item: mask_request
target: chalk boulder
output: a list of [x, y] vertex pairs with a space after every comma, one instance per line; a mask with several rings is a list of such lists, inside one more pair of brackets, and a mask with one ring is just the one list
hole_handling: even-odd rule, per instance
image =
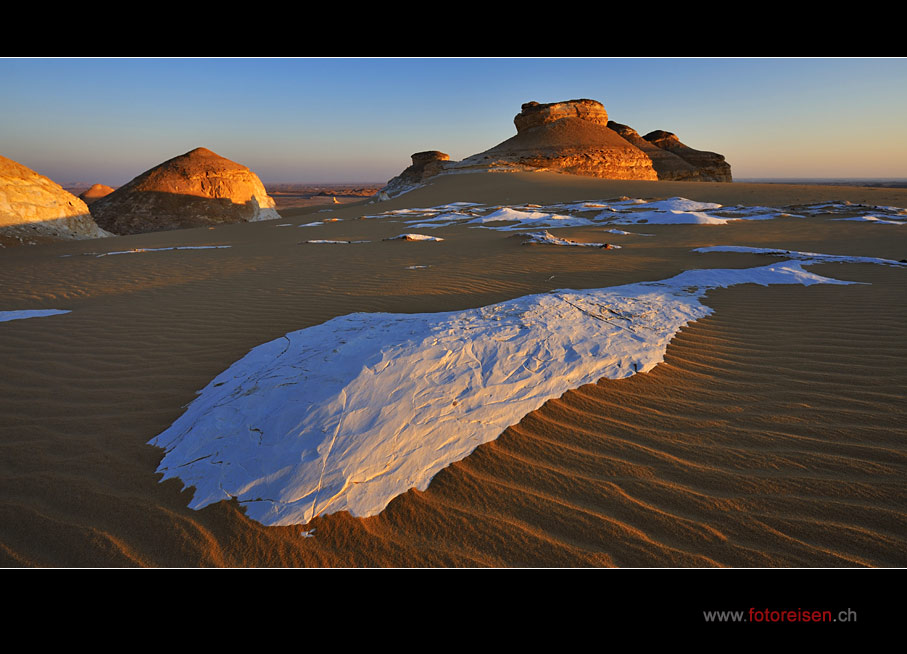
[[101, 184], [95, 184], [81, 193], [77, 196], [87, 204], [90, 204], [95, 201], [110, 194], [116, 190], [112, 187]]
[[98, 227], [84, 202], [48, 178], [13, 160], [0, 156], [0, 235], [6, 243], [30, 243], [36, 240], [51, 239], [57, 240], [101, 238], [112, 235]]
[[260, 179], [248, 168], [204, 148], [197, 148], [187, 153], [169, 160], [145, 172], [110, 194], [91, 203], [91, 212], [99, 226], [116, 234], [130, 234], [216, 225], [220, 224], [278, 219], [274, 201], [267, 193]]

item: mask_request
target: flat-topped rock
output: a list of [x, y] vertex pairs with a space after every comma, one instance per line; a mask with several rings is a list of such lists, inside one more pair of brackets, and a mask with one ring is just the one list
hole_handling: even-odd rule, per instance
[[591, 123], [607, 126], [608, 122], [608, 115], [603, 105], [599, 102], [587, 99], [577, 99], [561, 102], [543, 104], [533, 101], [523, 104], [520, 113], [513, 119], [518, 132], [552, 123], [565, 118], [578, 118]]
[[94, 239], [112, 235], [98, 227], [84, 202], [48, 178], [13, 160], [0, 156], [0, 235], [8, 242], [31, 242], [32, 237], [59, 239]]
[[664, 150], [675, 154], [692, 165], [699, 170], [699, 181], [732, 182], [731, 166], [726, 162], [724, 156], [713, 152], [696, 150], [682, 143], [675, 134], [661, 130], [657, 130], [644, 135], [643, 139]]
[[167, 161], [143, 173], [112, 193], [93, 202], [90, 210], [99, 225], [117, 234], [129, 234], [198, 227], [229, 223], [260, 221], [280, 218], [273, 199], [268, 195], [260, 179], [248, 168], [204, 148], [198, 148]]

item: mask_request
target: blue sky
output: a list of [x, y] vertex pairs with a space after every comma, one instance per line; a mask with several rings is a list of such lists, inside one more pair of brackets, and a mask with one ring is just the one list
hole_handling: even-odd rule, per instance
[[28, 59], [0, 58], [0, 153], [62, 183], [78, 181], [119, 185], [165, 160], [201, 145], [251, 168], [266, 182], [383, 182], [406, 168], [413, 152], [438, 148], [457, 160], [488, 148], [516, 134], [513, 119], [523, 102], [590, 98], [602, 102], [613, 120], [630, 125], [642, 134], [657, 129], [673, 131], [687, 146], [724, 153], [736, 177], [907, 177], [907, 59], [407, 59]]

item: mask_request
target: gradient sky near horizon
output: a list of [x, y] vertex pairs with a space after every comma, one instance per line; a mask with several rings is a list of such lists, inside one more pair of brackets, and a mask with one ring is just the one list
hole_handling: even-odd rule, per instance
[[688, 147], [724, 153], [736, 178], [801, 177], [907, 177], [907, 59], [723, 59], [426, 58], [172, 59], [132, 58], [56, 59], [0, 58], [0, 153], [61, 183], [86, 182], [117, 186], [164, 161], [201, 145], [250, 168], [265, 182], [385, 182], [409, 165], [412, 152], [441, 149], [456, 160], [487, 149], [516, 134], [513, 119], [525, 101], [551, 102], [586, 97], [603, 103], [611, 119], [631, 126], [641, 134], [658, 129], [674, 132]]

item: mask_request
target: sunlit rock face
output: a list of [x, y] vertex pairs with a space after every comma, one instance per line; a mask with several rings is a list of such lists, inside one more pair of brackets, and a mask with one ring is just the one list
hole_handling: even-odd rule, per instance
[[129, 234], [198, 227], [229, 223], [260, 221], [280, 218], [273, 199], [268, 195], [260, 179], [248, 168], [204, 148], [198, 148], [169, 160], [145, 172], [112, 193], [92, 203], [90, 212], [100, 226], [116, 234]]
[[699, 172], [699, 181], [732, 182], [731, 166], [726, 162], [724, 156], [713, 152], [696, 150], [682, 143], [675, 134], [661, 130], [657, 130], [647, 134], [642, 138], [663, 150], [673, 153], [696, 168]]
[[30, 243], [34, 237], [57, 239], [92, 239], [111, 235], [98, 227], [84, 202], [48, 178], [10, 159], [0, 156], [0, 235], [6, 243]]

